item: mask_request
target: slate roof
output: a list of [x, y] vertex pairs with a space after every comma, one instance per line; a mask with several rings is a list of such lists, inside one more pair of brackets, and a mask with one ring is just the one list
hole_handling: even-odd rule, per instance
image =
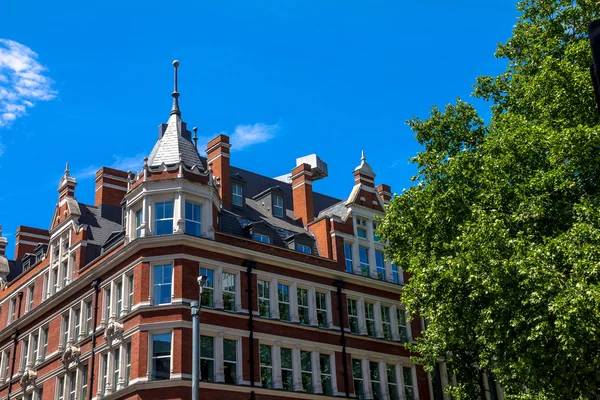
[[178, 163], [180, 153], [184, 164], [190, 167], [196, 165], [204, 169], [204, 164], [203, 164], [196, 148], [192, 142], [191, 133], [186, 129], [186, 125], [177, 114], [172, 114], [169, 119], [166, 127], [160, 126], [164, 130], [161, 136], [155, 145], [148, 159], [148, 165], [152, 168], [163, 164], [170, 165]]
[[[230, 172], [233, 180], [242, 180], [245, 203], [244, 207], [233, 206], [228, 210], [223, 209], [220, 224], [220, 231], [234, 235], [249, 237], [251, 229], [258, 223], [262, 223], [260, 230], [267, 230], [271, 231], [272, 244], [287, 247], [286, 239], [290, 240], [293, 236], [306, 235], [312, 237], [312, 233], [304, 228], [300, 220], [296, 220], [293, 210], [293, 200], [291, 184], [261, 175], [256, 173], [232, 166]], [[284, 198], [285, 217], [281, 218], [273, 216], [270, 204], [263, 206], [263, 198], [270, 190]], [[313, 192], [315, 215], [322, 210], [344, 201], [319, 193]]]
[[336, 216], [342, 218], [344, 218], [348, 211], [348, 209], [346, 206], [346, 200], [343, 200], [325, 209], [324, 209], [318, 213], [318, 218], [320, 218], [324, 216]]

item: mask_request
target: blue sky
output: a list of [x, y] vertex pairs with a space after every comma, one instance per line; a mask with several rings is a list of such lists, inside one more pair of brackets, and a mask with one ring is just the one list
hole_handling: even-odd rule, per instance
[[[377, 175], [376, 182], [389, 184], [396, 193], [409, 186], [414, 167], [406, 161], [420, 149], [405, 121], [415, 115], [425, 118], [432, 104], [444, 106], [459, 96], [468, 100], [476, 75], [500, 73], [505, 63], [493, 57], [496, 44], [509, 38], [517, 15], [514, 2], [503, 0], [431, 0], [427, 2], [368, 1], [156, 1], [134, 2], [112, 1], [95, 2], [65, 1], [60, 2], [5, 0], [2, 5], [2, 25], [0, 29], [0, 221], [9, 240], [8, 254], [13, 254], [15, 228], [20, 225], [48, 228], [57, 197], [57, 185], [67, 162], [78, 181], [77, 200], [93, 204], [94, 190], [93, 173], [102, 165], [137, 170], [157, 139], [158, 125], [167, 121], [171, 104], [172, 59], [181, 61], [179, 80], [181, 115], [190, 127], [197, 126], [203, 151], [206, 139], [223, 132], [232, 136], [232, 164], [273, 177], [289, 172], [298, 157], [315, 152], [329, 164], [329, 177], [315, 184], [316, 190], [341, 198], [347, 197], [353, 184], [352, 171], [359, 163], [362, 149]], [[478, 103], [484, 116], [487, 112], [484, 104]]]

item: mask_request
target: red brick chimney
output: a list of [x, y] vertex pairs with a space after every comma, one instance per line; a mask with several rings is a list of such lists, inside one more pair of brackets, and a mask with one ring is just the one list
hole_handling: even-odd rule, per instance
[[231, 208], [231, 194], [230, 165], [230, 149], [229, 136], [221, 134], [208, 142], [206, 151], [208, 168], [212, 169], [214, 179], [219, 179], [220, 186], [219, 189], [219, 194], [223, 203], [223, 207], [227, 209]]
[[16, 245], [14, 259], [20, 259], [27, 253], [34, 253], [36, 245], [40, 243], [48, 244], [49, 240], [49, 234], [47, 230], [24, 226], [19, 226], [15, 235]]
[[294, 168], [291, 175], [292, 183], [293, 205], [294, 214], [297, 219], [301, 219], [304, 226], [306, 226], [314, 220], [314, 203], [312, 187], [313, 179], [312, 167], [308, 164], [304, 163]]
[[392, 195], [390, 186], [385, 184], [381, 184], [376, 187], [377, 191], [384, 204], [388, 204], [390, 202]]
[[94, 205], [97, 207], [101, 204], [108, 204], [116, 206], [120, 206], [122, 200], [127, 191], [127, 181], [128, 173], [126, 172], [106, 167], [103, 167], [97, 171], [95, 181], [96, 185], [95, 192], [95, 201]]

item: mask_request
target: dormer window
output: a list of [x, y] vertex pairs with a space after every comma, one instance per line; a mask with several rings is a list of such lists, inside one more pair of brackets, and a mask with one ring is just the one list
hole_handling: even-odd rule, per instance
[[359, 217], [356, 217], [357, 227], [357, 236], [361, 238], [367, 239], [367, 220], [363, 218]]
[[160, 235], [173, 234], [173, 219], [174, 201], [169, 201], [167, 202], [159, 202], [155, 204], [155, 234]]
[[273, 214], [274, 216], [279, 218], [283, 218], [284, 215], [283, 198], [279, 196], [274, 196], [273, 199]]
[[306, 254], [312, 254], [312, 249], [308, 246], [300, 244], [296, 244], [296, 250], [302, 252]]
[[253, 233], [252, 238], [253, 236], [253, 240], [263, 243], [267, 243], [268, 244], [270, 243], [270, 239], [269, 236], [257, 233]]
[[185, 209], [185, 233], [196, 236], [200, 236], [201, 232], [201, 206], [193, 203], [186, 202]]
[[242, 185], [234, 183], [233, 185], [232, 183], [232, 201], [233, 205], [240, 207], [244, 206], [243, 205], [243, 189]]

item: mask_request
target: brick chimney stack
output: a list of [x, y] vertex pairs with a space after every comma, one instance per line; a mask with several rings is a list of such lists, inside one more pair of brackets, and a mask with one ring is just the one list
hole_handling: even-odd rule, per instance
[[301, 219], [304, 226], [306, 226], [314, 220], [314, 203], [312, 186], [313, 180], [313, 174], [311, 166], [305, 163], [294, 168], [291, 175], [292, 183], [293, 205], [294, 214], [297, 219]]
[[67, 197], [74, 198], [75, 188], [77, 184], [76, 179], [70, 176], [69, 164], [67, 162], [65, 171], [63, 176], [61, 179], [58, 190], [59, 194], [59, 203]]
[[376, 187], [376, 189], [380, 197], [384, 204], [388, 204], [390, 202], [392, 195], [390, 186], [385, 184], [381, 184]]
[[230, 168], [230, 151], [231, 145], [229, 142], [229, 136], [221, 134], [208, 142], [206, 151], [208, 168], [211, 169], [211, 163], [214, 179], [219, 179], [219, 194], [223, 203], [223, 207], [227, 209], [231, 208], [231, 191]]
[[127, 191], [127, 183], [128, 173], [126, 172], [106, 167], [103, 167], [97, 171], [95, 181], [96, 185], [95, 192], [95, 201], [94, 205], [97, 207], [103, 204], [108, 204], [120, 207], [121, 203]]
[[26, 253], [35, 253], [35, 247], [40, 243], [45, 244], [49, 244], [49, 233], [47, 230], [25, 226], [18, 226], [15, 238], [15, 251], [14, 258], [17, 259], [23, 258]]

